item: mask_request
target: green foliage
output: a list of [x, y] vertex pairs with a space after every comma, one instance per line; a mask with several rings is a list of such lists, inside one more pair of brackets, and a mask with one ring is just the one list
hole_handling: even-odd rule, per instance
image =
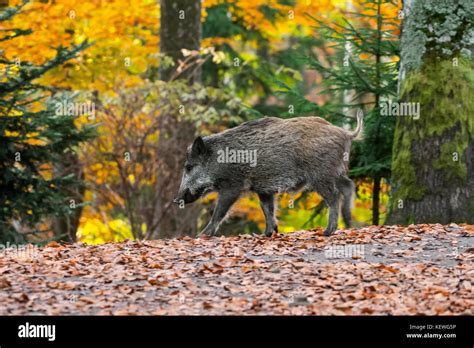
[[[269, 45], [269, 40], [258, 27], [248, 27], [242, 18], [231, 18], [228, 14], [231, 9], [237, 10], [241, 4], [230, 2], [226, 2], [207, 9], [207, 16], [203, 26], [203, 39], [210, 38], [220, 38], [227, 39], [238, 35], [240, 48], [249, 45], [248, 49], [242, 50], [232, 47], [229, 43], [215, 44], [215, 48], [225, 54], [226, 59], [222, 62], [207, 61], [203, 66], [203, 84], [218, 88], [224, 88], [231, 91], [244, 100], [250, 96], [259, 98], [257, 102], [253, 101], [253, 109], [250, 113], [257, 117], [264, 115], [273, 115], [281, 112], [280, 108], [268, 105], [266, 101], [272, 95], [276, 86], [275, 77], [289, 83], [293, 80], [301, 78], [297, 70], [302, 64], [296, 66], [292, 63], [292, 57], [288, 54], [293, 48], [284, 49], [270, 52]], [[259, 9], [269, 22], [274, 22], [286, 14], [264, 5]], [[301, 46], [295, 42], [291, 47]], [[253, 45], [259, 48], [253, 52]]]
[[[146, 103], [155, 103], [155, 105], [160, 105], [160, 114], [176, 114], [176, 111], [183, 107], [185, 111], [182, 115], [183, 120], [190, 121], [202, 132], [210, 131], [206, 128], [216, 125], [222, 125], [224, 121], [232, 124], [236, 124], [241, 122], [247, 111], [240, 98], [234, 95], [231, 91], [220, 88], [207, 87], [197, 83], [190, 85], [185, 81], [181, 80], [177, 80], [169, 82], [156, 81], [152, 84], [148, 84], [143, 87], [136, 88], [129, 91], [130, 95], [135, 96], [140, 94], [145, 97]], [[177, 117], [181, 117], [181, 113], [178, 112]]]
[[[78, 129], [74, 124], [75, 116], [57, 115], [53, 100], [48, 100], [53, 90], [35, 83], [35, 80], [42, 76], [48, 71], [75, 57], [77, 53], [86, 48], [89, 44], [85, 42], [79, 45], [68, 48], [58, 47], [56, 56], [42, 65], [35, 65], [31, 63], [7, 60], [5, 52], [0, 52], [0, 64], [4, 72], [0, 87], [0, 240], [22, 241], [25, 237], [17, 233], [20, 227], [34, 225], [46, 217], [57, 216], [70, 213], [67, 191], [79, 183], [70, 176], [61, 176], [52, 174], [52, 165], [59, 163], [62, 155], [73, 152], [79, 144], [93, 136], [93, 129], [88, 126]], [[29, 30], [5, 30], [2, 41], [11, 40], [20, 35], [29, 35]], [[22, 6], [15, 8], [7, 8], [0, 15], [0, 23], [4, 23], [21, 10]]]
[[[393, 6], [392, 1], [380, 0], [364, 1], [364, 9], [358, 14], [354, 14], [360, 24], [355, 26], [355, 20], [346, 18], [340, 23], [328, 25], [312, 16], [316, 24], [315, 30], [329, 49], [335, 50], [335, 54], [328, 57], [328, 63], [313, 56], [304, 57], [303, 61], [323, 76], [320, 95], [329, 97], [325, 103], [316, 103], [307, 99], [299, 90], [283, 83], [281, 93], [287, 97], [286, 103], [294, 107], [293, 113], [286, 112], [281, 116], [288, 117], [303, 115], [319, 115], [338, 125], [355, 124], [349, 114], [350, 110], [362, 109], [365, 113], [364, 124], [364, 141], [354, 143], [350, 165], [351, 169], [350, 174], [355, 177], [390, 177], [392, 143], [395, 121], [394, 117], [382, 117], [381, 112], [381, 104], [391, 98], [396, 97], [397, 87], [397, 64], [394, 60], [399, 54], [398, 38], [396, 33], [397, 23], [394, 18], [389, 18], [381, 11], [384, 6]], [[376, 15], [369, 15], [370, 11], [375, 11]], [[375, 25], [370, 25], [371, 21], [375, 21]], [[375, 205], [373, 209], [379, 209]]]

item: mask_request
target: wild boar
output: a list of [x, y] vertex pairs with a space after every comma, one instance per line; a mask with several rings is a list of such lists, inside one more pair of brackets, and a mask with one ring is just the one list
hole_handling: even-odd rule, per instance
[[347, 177], [349, 153], [352, 141], [361, 134], [363, 125], [362, 112], [357, 115], [357, 128], [352, 132], [336, 126], [319, 117], [299, 117], [288, 119], [267, 117], [247, 122], [217, 134], [204, 137], [197, 137], [188, 148], [180, 187], [174, 202], [184, 204], [191, 203], [211, 192], [218, 192], [218, 199], [211, 220], [200, 234], [214, 235], [229, 210], [243, 192], [250, 191], [257, 193], [266, 221], [265, 235], [270, 236], [278, 230], [274, 204], [275, 194], [283, 192], [312, 191], [320, 194], [329, 208], [328, 223], [323, 235], [329, 236], [336, 230], [339, 216], [339, 202], [342, 194], [342, 214], [345, 225], [349, 227], [351, 223], [351, 200], [355, 184]]

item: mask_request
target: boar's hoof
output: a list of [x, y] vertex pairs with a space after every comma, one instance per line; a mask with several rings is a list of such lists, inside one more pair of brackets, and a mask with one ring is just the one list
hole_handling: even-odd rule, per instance
[[323, 235], [328, 237], [336, 230], [334, 229], [325, 229], [323, 233]]
[[278, 233], [278, 226], [275, 226], [273, 230], [265, 230], [265, 236], [270, 237], [272, 236], [274, 232], [277, 233]]
[[203, 237], [211, 237], [215, 235], [215, 232], [214, 232], [210, 230], [205, 230], [205, 229], [199, 233], [198, 234], [197, 236], [198, 238]]

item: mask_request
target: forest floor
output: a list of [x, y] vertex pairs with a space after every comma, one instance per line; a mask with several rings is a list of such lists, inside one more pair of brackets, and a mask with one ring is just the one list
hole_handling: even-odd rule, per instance
[[53, 242], [42, 248], [6, 249], [0, 252], [0, 315], [78, 315], [129, 315], [133, 314], [156, 315], [172, 314], [181, 315], [303, 315], [402, 314], [449, 315], [474, 314], [473, 280], [474, 276], [474, 225], [434, 225], [388, 226], [372, 226], [358, 229], [338, 230], [329, 238], [322, 236], [322, 229], [275, 235], [271, 238], [247, 235], [233, 237], [185, 238], [150, 241], [132, 241], [99, 245], [63, 245]]

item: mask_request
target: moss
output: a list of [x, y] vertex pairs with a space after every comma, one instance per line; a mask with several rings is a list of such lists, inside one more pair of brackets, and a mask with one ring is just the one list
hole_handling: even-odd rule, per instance
[[411, 134], [405, 131], [405, 128], [398, 125], [407, 121], [405, 120], [398, 119], [395, 133], [394, 152], [392, 163], [392, 175], [400, 183], [400, 187], [398, 188], [396, 197], [393, 197], [392, 204], [396, 206], [399, 199], [404, 200], [408, 198], [419, 199], [424, 195], [426, 188], [417, 184], [417, 177], [415, 168], [412, 163], [411, 158]]
[[[393, 153], [393, 165], [394, 191], [391, 203], [391, 212], [395, 209], [399, 200], [421, 200], [428, 189], [419, 178], [421, 173], [439, 169], [443, 175], [443, 180], [447, 186], [455, 180], [462, 184], [467, 182], [468, 177], [466, 151], [469, 145], [469, 139], [473, 139], [474, 133], [474, 99], [472, 95], [472, 89], [474, 85], [474, 73], [472, 62], [465, 59], [459, 58], [457, 66], [453, 66], [452, 60], [439, 61], [435, 59], [425, 63], [423, 68], [408, 75], [404, 82], [401, 92], [401, 101], [420, 103], [420, 118], [416, 120], [406, 117], [398, 118], [395, 134]], [[435, 158], [425, 157], [420, 151], [424, 144], [428, 144], [437, 137], [441, 143], [439, 155]], [[458, 153], [458, 161], [453, 160], [453, 152]]]
[[407, 222], [406, 222], [408, 225], [413, 224], [415, 224], [415, 218], [414, 214], [409, 214], [409, 216], [407, 218]]
[[474, 74], [472, 63], [465, 59], [460, 58], [458, 62], [458, 66], [453, 66], [452, 60], [436, 61], [427, 62], [424, 67], [419, 71], [411, 73], [405, 80], [401, 93], [401, 101], [420, 102], [421, 115], [420, 119], [415, 121], [416, 135], [422, 139], [428, 136], [441, 135], [448, 128], [452, 128], [459, 121], [468, 124], [468, 128], [473, 131], [473, 119], [468, 111], [474, 109], [474, 101], [472, 94], [472, 90], [474, 82]]
[[[464, 182], [466, 181], [467, 177], [467, 168], [466, 164], [461, 157], [468, 145], [468, 142], [466, 138], [456, 137], [452, 141], [445, 143], [441, 145], [441, 151], [439, 159], [433, 163], [433, 168], [440, 170], [444, 170], [445, 180], [450, 181], [459, 179]], [[454, 160], [454, 153], [458, 153], [457, 161]]]

